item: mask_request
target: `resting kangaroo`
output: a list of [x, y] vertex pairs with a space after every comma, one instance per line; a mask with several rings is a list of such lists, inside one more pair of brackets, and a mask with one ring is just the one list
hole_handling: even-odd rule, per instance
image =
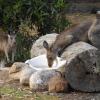
[[[99, 38], [98, 37], [99, 36], [100, 37], [100, 35], [98, 30], [100, 30], [100, 25], [94, 29], [93, 28], [95, 25], [96, 27], [96, 24], [100, 22], [100, 17], [96, 17], [96, 21], [87, 21], [82, 23], [78, 25], [76, 25], [68, 29], [63, 32], [60, 33], [56, 38], [55, 42], [50, 46], [48, 44], [45, 40], [43, 43], [43, 45], [47, 52], [47, 56], [48, 64], [49, 67], [52, 67], [54, 59], [55, 61], [56, 59], [56, 57], [60, 54], [58, 53], [62, 53], [62, 52], [65, 48], [73, 43], [80, 41], [89, 42], [89, 40], [92, 44], [93, 41], [94, 46], [97, 46], [94, 44], [98, 44], [100, 40], [99, 40], [100, 38]], [[93, 37], [94, 38], [96, 37], [99, 39], [97, 39], [95, 41], [97, 43], [94, 43], [94, 41]], [[98, 16], [100, 16], [99, 12], [97, 15]], [[98, 36], [96, 36], [96, 35], [98, 34]], [[99, 46], [100, 48], [100, 43]], [[96, 34], [94, 33], [98, 33]], [[92, 39], [91, 38], [92, 36]], [[92, 42], [91, 41], [92, 40]]]

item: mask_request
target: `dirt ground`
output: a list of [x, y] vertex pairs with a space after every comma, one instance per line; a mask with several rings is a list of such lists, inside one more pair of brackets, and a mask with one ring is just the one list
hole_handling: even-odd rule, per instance
[[55, 93], [39, 92], [35, 93], [31, 92], [28, 86], [23, 86], [19, 84], [19, 81], [10, 80], [9, 76], [8, 71], [0, 71], [0, 100], [100, 100], [100, 93], [85, 93], [77, 91], [66, 93]]
[[80, 13], [75, 13], [73, 14], [66, 14], [66, 18], [73, 24], [78, 24], [85, 21], [90, 20], [94, 20], [96, 16], [94, 15], [96, 14], [92, 14]]
[[45, 93], [35, 93], [31, 92], [31, 89], [30, 91], [29, 86], [23, 86], [18, 83], [20, 82], [16, 80], [15, 82], [15, 80], [11, 80], [9, 77], [9, 75], [8, 71], [7, 71], [3, 70], [5, 71], [0, 71], [0, 100], [52, 100], [50, 99], [55, 100], [59, 100], [57, 96], [56, 97], [54, 96], [49, 96]]

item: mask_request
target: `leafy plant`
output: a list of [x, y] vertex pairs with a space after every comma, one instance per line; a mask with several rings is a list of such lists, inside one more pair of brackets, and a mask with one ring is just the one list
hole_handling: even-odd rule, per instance
[[[31, 33], [32, 31], [30, 30], [34, 28], [32, 27], [35, 26], [37, 28], [36, 31], [38, 34], [38, 36], [40, 36], [48, 33], [57, 32], [59, 33], [60, 32], [66, 27], [69, 25], [69, 21], [66, 19], [65, 12], [66, 8], [70, 7], [69, 6], [69, 4], [64, 1], [66, 0], [0, 0], [0, 25], [6, 30], [10, 30], [8, 31], [15, 30], [13, 31], [17, 30], [18, 34], [17, 35], [18, 53], [16, 59], [20, 59], [27, 58], [29, 54], [29, 48], [26, 47], [28, 47], [27, 44], [30, 45], [30, 37], [27, 37], [31, 34], [27, 34], [27, 36], [25, 36], [25, 31], [22, 32], [21, 33], [20, 29], [24, 29], [25, 30], [25, 26], [29, 31], [26, 33]], [[24, 28], [21, 27], [23, 26]], [[27, 25], [24, 25], [25, 24]], [[33, 38], [34, 40], [34, 37]]]
[[52, 32], [59, 32], [63, 30], [69, 23], [67, 19], [66, 21], [65, 14], [65, 9], [70, 5], [64, 1], [66, 0], [52, 0], [52, 2], [49, 0], [1, 0], [0, 3], [0, 16], [2, 20], [3, 21], [1, 21], [4, 26], [5, 26], [8, 30], [10, 26], [11, 27], [15, 29], [20, 25], [22, 21], [29, 21], [30, 24], [29, 25], [31, 28], [31, 25], [35, 24], [38, 28], [38, 31], [42, 34], [44, 34]]
[[29, 36], [28, 37], [20, 33], [18, 33], [16, 37], [17, 47], [17, 53], [15, 59], [17, 61], [24, 61], [30, 58], [30, 51], [32, 44], [38, 37], [36, 36], [35, 35], [33, 40], [33, 37]]

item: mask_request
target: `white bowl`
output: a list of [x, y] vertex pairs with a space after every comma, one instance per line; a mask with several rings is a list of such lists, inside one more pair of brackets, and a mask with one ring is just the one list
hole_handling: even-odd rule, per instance
[[[47, 58], [46, 58], [46, 54], [45, 54], [35, 57], [26, 61], [25, 63], [29, 64], [30, 67], [33, 68], [34, 70], [47, 70], [47, 69], [58, 69], [59, 67], [62, 67], [66, 63], [66, 60], [63, 60], [62, 58], [59, 57], [57, 57], [57, 62], [55, 60], [52, 67], [51, 68], [49, 68], [49, 66], [48, 66]], [[58, 62], [58, 63], [57, 63]]]

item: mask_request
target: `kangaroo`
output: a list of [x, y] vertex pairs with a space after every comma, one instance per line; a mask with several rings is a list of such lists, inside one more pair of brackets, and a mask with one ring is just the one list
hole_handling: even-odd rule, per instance
[[88, 35], [88, 31], [90, 28], [93, 22], [91, 19], [90, 21], [88, 21], [81, 23], [78, 25], [76, 25], [60, 33], [56, 38], [56, 39], [52, 45], [50, 47], [49, 44], [45, 41], [44, 40], [43, 45], [47, 52], [47, 56], [48, 66], [51, 67], [52, 67], [54, 59], [55, 61], [56, 59], [56, 57], [61, 55], [62, 51], [67, 47], [73, 43], [80, 41], [89, 42]]
[[11, 51], [12, 53], [12, 63], [14, 61], [14, 57], [16, 50], [16, 45], [15, 34], [14, 36], [12, 35], [4, 34], [0, 34], [0, 52], [4, 53], [6, 57], [8, 63], [9, 61], [10, 63], [9, 54]]
[[88, 37], [92, 44], [93, 45], [99, 49], [100, 49], [100, 11], [98, 11], [96, 15], [96, 18], [90, 28], [88, 32]]

